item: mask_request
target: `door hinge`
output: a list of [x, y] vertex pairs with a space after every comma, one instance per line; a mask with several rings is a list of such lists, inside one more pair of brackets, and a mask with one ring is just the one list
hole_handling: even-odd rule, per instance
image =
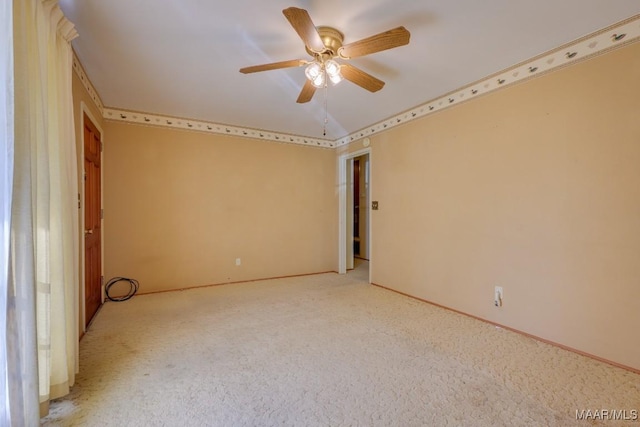
[[100, 219], [104, 219], [104, 209], [101, 209], [100, 212]]
[[81, 209], [81, 196], [79, 192], [78, 195], [78, 209]]
[[104, 288], [104, 276], [100, 276], [100, 282], [101, 288]]

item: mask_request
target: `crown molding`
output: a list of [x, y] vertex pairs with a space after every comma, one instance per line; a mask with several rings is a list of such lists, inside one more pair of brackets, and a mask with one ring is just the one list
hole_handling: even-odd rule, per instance
[[576, 40], [511, 67], [394, 116], [335, 140], [328, 140], [229, 125], [211, 122], [131, 111], [114, 108], [105, 108], [83, 69], [74, 52], [73, 66], [98, 108], [102, 112], [104, 119], [111, 120], [228, 135], [330, 149], [346, 145], [357, 140], [376, 134], [512, 85], [523, 82], [586, 60], [632, 43], [640, 41], [640, 15], [636, 15], [621, 22]]
[[104, 106], [98, 94], [86, 73], [74, 50], [72, 50], [73, 54], [72, 63], [73, 70], [75, 71], [89, 95], [97, 109], [104, 115]]
[[522, 82], [583, 61], [635, 42], [640, 41], [640, 15], [636, 15], [621, 22], [557, 48], [468, 85], [392, 117], [376, 123], [335, 141], [337, 148], [365, 137], [382, 132], [414, 120], [487, 94], [511, 85]]

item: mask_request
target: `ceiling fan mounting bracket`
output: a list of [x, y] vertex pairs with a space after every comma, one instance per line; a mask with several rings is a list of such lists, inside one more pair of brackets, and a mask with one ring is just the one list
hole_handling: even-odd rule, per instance
[[315, 52], [307, 46], [304, 46], [308, 54], [315, 58], [330, 59], [337, 56], [338, 50], [343, 45], [344, 36], [342, 32], [334, 28], [326, 26], [318, 26], [316, 29], [325, 47], [325, 49], [321, 52]]

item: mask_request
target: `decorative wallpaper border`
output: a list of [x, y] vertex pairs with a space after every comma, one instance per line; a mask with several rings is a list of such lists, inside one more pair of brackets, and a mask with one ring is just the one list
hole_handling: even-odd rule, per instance
[[640, 14], [619, 23], [538, 56], [447, 94], [383, 121], [374, 124], [335, 141], [337, 147], [345, 145], [357, 140], [389, 129], [483, 95], [516, 83], [521, 82], [593, 57], [623, 46], [640, 40]]
[[104, 114], [104, 107], [102, 102], [98, 94], [93, 85], [89, 79], [74, 50], [73, 52], [72, 67], [80, 79], [84, 87], [87, 91], [96, 106], [101, 113]]
[[288, 134], [241, 127], [175, 117], [143, 113], [117, 109], [105, 108], [103, 116], [105, 119], [119, 121], [167, 127], [205, 132], [217, 134], [229, 135], [287, 143], [290, 143], [325, 148], [335, 148], [335, 142], [333, 141]]
[[221, 134], [331, 149], [345, 145], [355, 141], [384, 131], [447, 108], [509, 86], [585, 60], [623, 46], [640, 40], [640, 15], [636, 15], [621, 22], [494, 74], [385, 120], [373, 124], [336, 140], [319, 139], [289, 134], [188, 119], [130, 111], [113, 108], [105, 108], [74, 52], [73, 67], [105, 119]]

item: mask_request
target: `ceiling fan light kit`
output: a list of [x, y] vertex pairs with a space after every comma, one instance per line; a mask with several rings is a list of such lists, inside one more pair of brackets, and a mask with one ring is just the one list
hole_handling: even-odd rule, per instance
[[331, 59], [324, 62], [314, 61], [309, 64], [305, 70], [305, 75], [315, 88], [323, 88], [328, 80], [334, 85], [342, 81], [342, 76], [340, 72], [340, 65], [334, 60]]

